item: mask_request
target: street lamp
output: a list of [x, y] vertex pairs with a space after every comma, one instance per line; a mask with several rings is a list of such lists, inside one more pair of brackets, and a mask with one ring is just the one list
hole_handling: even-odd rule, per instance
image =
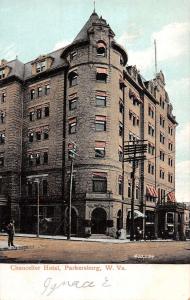
[[36, 180], [35, 178], [34, 183], [38, 184], [37, 185], [37, 237], [39, 237], [39, 186], [40, 182], [37, 178]]

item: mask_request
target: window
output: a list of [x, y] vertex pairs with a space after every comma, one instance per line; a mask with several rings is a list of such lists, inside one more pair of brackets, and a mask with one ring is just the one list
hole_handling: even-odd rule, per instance
[[5, 112], [0, 112], [0, 120], [2, 124], [5, 123]]
[[129, 120], [132, 120], [133, 113], [130, 111], [129, 112]]
[[35, 115], [34, 111], [30, 111], [29, 114], [29, 119], [30, 121], [34, 121], [34, 115]]
[[121, 122], [119, 122], [119, 136], [122, 136], [123, 134], [123, 123]]
[[100, 41], [97, 43], [97, 50], [96, 48], [97, 54], [98, 56], [102, 56], [105, 57], [106, 55], [106, 46], [104, 42]]
[[93, 192], [102, 193], [106, 193], [107, 191], [107, 174], [102, 172], [103, 173], [94, 173], [93, 176]]
[[71, 87], [77, 85], [78, 81], [77, 83], [78, 79], [78, 73], [77, 75], [76, 71], [71, 71], [73, 72], [69, 73], [68, 77], [69, 81], [69, 87]]
[[137, 116], [136, 123], [138, 127], [139, 125], [139, 118]]
[[29, 154], [28, 157], [29, 166], [32, 166], [33, 164], [33, 158], [34, 158], [33, 154]]
[[163, 144], [165, 144], [165, 138], [164, 134], [160, 132], [160, 142]]
[[33, 132], [29, 132], [28, 136], [29, 138], [29, 142], [33, 142], [34, 138], [34, 136]]
[[148, 115], [152, 118], [154, 118], [154, 108], [150, 105], [149, 104], [148, 111]]
[[36, 72], [39, 73], [45, 71], [47, 69], [47, 65], [46, 61], [41, 61], [43, 62], [38, 62], [36, 65]]
[[119, 195], [122, 195], [123, 187], [123, 183], [122, 176], [119, 176], [118, 181], [118, 189]]
[[40, 87], [38, 87], [37, 91], [38, 97], [41, 97], [42, 95], [42, 88]]
[[139, 185], [136, 185], [136, 200], [140, 199], [139, 198]]
[[6, 70], [2, 69], [0, 71], [0, 79], [6, 78], [5, 77], [5, 71]]
[[40, 154], [38, 153], [36, 153], [36, 165], [40, 165]]
[[51, 85], [47, 84], [45, 86], [45, 91], [44, 92], [47, 97], [50, 93], [50, 86]]
[[133, 121], [133, 126], [137, 125], [136, 124], [136, 116], [134, 114], [132, 119]]
[[163, 169], [160, 169], [160, 178], [163, 179], [164, 179], [165, 175], [165, 173]]
[[165, 154], [161, 149], [160, 151], [160, 160], [164, 161], [165, 159]]
[[4, 153], [0, 153], [0, 167], [3, 167], [4, 165]]
[[48, 164], [48, 152], [44, 152], [43, 155], [43, 162], [44, 164]]
[[43, 136], [44, 140], [45, 140], [49, 138], [49, 128], [45, 128], [43, 131]]
[[96, 79], [97, 81], [106, 83], [107, 82], [108, 70], [105, 68], [97, 68], [96, 71]]
[[128, 198], [131, 198], [131, 183], [132, 182], [128, 181]]
[[106, 105], [106, 92], [99, 91], [99, 93], [97, 90], [96, 95], [96, 106], [105, 107]]
[[6, 100], [6, 93], [4, 91], [1, 96], [1, 101], [3, 104]]
[[160, 98], [160, 105], [163, 110], [165, 107], [165, 102], [166, 101], [162, 100], [162, 98]]
[[123, 151], [121, 146], [119, 146], [118, 154], [119, 156], [119, 161], [122, 162], [123, 158]]
[[168, 126], [168, 131], [171, 136], [173, 135], [173, 128], [170, 126]]
[[30, 98], [31, 100], [35, 99], [35, 89], [31, 89], [30, 92]]
[[148, 134], [152, 136], [154, 136], [154, 131], [155, 133], [154, 127], [150, 124], [148, 124]]
[[123, 102], [120, 98], [119, 103], [119, 111], [122, 115], [124, 111], [124, 107]]
[[173, 151], [173, 144], [174, 143], [170, 142], [168, 144], [168, 149], [171, 151]]
[[70, 95], [69, 96], [69, 100], [68, 98], [69, 102], [69, 109], [70, 111], [76, 109], [77, 107], [77, 101], [78, 97], [77, 99], [77, 93], [75, 93]]
[[41, 119], [42, 117], [42, 108], [38, 108], [36, 112], [36, 115], [37, 119]]
[[37, 131], [36, 134], [36, 140], [39, 141], [41, 140], [41, 131]]
[[154, 164], [153, 163], [149, 161], [148, 164], [148, 173], [154, 175]]
[[43, 196], [46, 196], [48, 193], [48, 181], [45, 179], [43, 179], [42, 184], [42, 190]]
[[95, 130], [98, 131], [106, 131], [106, 116], [96, 116], [95, 123]]
[[70, 60], [73, 60], [76, 55], [77, 55], [77, 51], [72, 51], [74, 52], [71, 52], [70, 56]]
[[155, 153], [155, 146], [153, 144], [149, 143], [148, 144], [148, 153], [154, 155]]
[[69, 119], [68, 123], [69, 121], [69, 134], [73, 134], [76, 133], [76, 129], [77, 121], [76, 117]]
[[76, 109], [77, 107], [77, 98], [73, 98], [75, 99], [70, 99], [69, 102], [69, 109], [70, 111]]
[[4, 133], [0, 133], [0, 144], [4, 144], [5, 142], [5, 134]]
[[172, 183], [173, 181], [173, 175], [170, 173], [168, 173], [168, 182]]
[[122, 65], [124, 65], [124, 61], [122, 56], [120, 56], [120, 65], [124, 66]]
[[173, 159], [170, 157], [168, 157], [168, 165], [172, 167], [173, 165]]
[[164, 128], [165, 126], [165, 120], [163, 116], [161, 114], [160, 117], [160, 126]]
[[101, 141], [96, 141], [95, 144], [95, 157], [98, 158], [104, 158], [105, 156], [105, 149], [106, 143]]
[[49, 106], [46, 106], [44, 109], [44, 117], [48, 117], [49, 115]]

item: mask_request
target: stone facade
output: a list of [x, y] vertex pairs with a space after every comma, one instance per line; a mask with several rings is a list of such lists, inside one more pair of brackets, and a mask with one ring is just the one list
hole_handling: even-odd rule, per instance
[[[0, 126], [0, 133], [5, 133], [5, 142], [0, 144], [0, 153], [4, 160], [0, 168], [1, 190], [1, 201], [3, 209], [7, 208], [7, 216], [12, 215], [21, 231], [36, 232], [37, 198], [38, 194], [37, 189], [39, 184], [41, 232], [48, 232], [65, 234], [67, 230], [67, 207], [69, 191], [70, 169], [71, 162], [68, 156], [68, 144], [74, 141], [77, 145], [77, 156], [74, 163], [74, 183], [72, 205], [72, 234], [83, 235], [89, 233], [115, 235], [122, 224], [129, 234], [131, 195], [131, 163], [122, 163], [123, 155], [123, 147], [128, 141], [147, 140], [148, 146], [147, 160], [139, 164], [135, 174], [135, 211], [143, 213], [147, 218], [137, 218], [136, 223], [143, 228], [144, 232], [155, 232], [157, 228], [155, 222], [155, 208], [157, 203], [175, 201], [173, 193], [175, 189], [175, 130], [177, 123], [172, 113], [172, 107], [165, 87], [165, 80], [162, 71], [152, 81], [145, 81], [135, 67], [127, 65], [128, 56], [125, 50], [114, 41], [114, 33], [105, 20], [93, 13], [71, 45], [25, 64], [17, 60], [10, 62], [3, 61], [0, 69], [9, 68], [9, 73], [0, 80], [1, 111], [6, 111], [6, 119]], [[2, 101], [3, 93], [6, 94], [6, 101]]]

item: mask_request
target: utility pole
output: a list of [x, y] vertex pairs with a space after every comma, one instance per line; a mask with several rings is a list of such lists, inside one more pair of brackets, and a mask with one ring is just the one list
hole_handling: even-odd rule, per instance
[[132, 184], [132, 188], [131, 207], [131, 219], [130, 236], [130, 240], [133, 241], [134, 239], [134, 210], [135, 190], [135, 172], [138, 165], [138, 161], [141, 161], [146, 159], [146, 157], [143, 153], [147, 152], [147, 147], [146, 140], [138, 140], [136, 141], [129, 141], [128, 140], [127, 145], [124, 146], [124, 156], [128, 156], [126, 157], [124, 157], [124, 162], [132, 162], [132, 170], [131, 174]]
[[72, 222], [71, 218], [72, 200], [72, 195], [73, 177], [73, 173], [74, 159], [75, 159], [77, 154], [76, 153], [77, 148], [75, 143], [73, 142], [72, 142], [68, 144], [68, 149], [69, 159], [71, 160], [70, 173], [70, 184], [69, 195], [68, 212], [68, 227], [67, 236], [67, 240], [70, 240], [71, 236], [71, 222]]

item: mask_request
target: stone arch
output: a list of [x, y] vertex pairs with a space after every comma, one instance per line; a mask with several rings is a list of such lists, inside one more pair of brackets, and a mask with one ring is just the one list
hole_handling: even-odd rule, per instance
[[91, 230], [92, 234], [105, 234], [106, 232], [107, 214], [105, 210], [105, 209], [98, 207], [93, 210], [91, 216]]

